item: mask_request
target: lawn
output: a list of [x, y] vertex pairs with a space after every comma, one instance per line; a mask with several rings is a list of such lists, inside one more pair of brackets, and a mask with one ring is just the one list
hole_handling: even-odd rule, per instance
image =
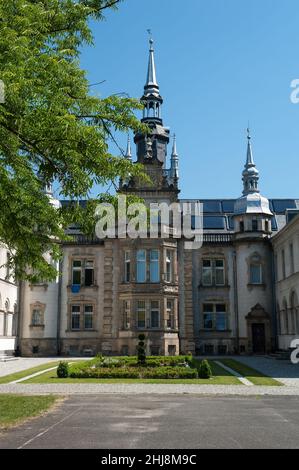
[[0, 429], [5, 429], [11, 426], [19, 424], [29, 418], [37, 416], [48, 410], [48, 409], [54, 405], [58, 397], [51, 395], [47, 396], [33, 396], [11, 395], [4, 395], [0, 395]]
[[116, 379], [81, 378], [71, 378], [59, 379], [56, 374], [56, 371], [50, 371], [26, 381], [23, 383], [139, 383], [162, 384], [199, 384], [222, 385], [239, 385], [240, 383], [238, 379], [222, 368], [213, 361], [209, 361], [212, 371], [213, 376], [209, 379], [126, 379], [122, 378]]
[[246, 378], [255, 385], [264, 386], [282, 386], [282, 383], [270, 377], [265, 375], [258, 371], [248, 366], [233, 359], [220, 359], [221, 362], [228, 367], [234, 370]]
[[54, 361], [49, 363], [40, 365], [29, 369], [18, 372], [8, 375], [1, 377], [0, 378], [0, 384], [3, 384], [8, 383], [14, 381], [43, 370], [49, 369], [49, 368], [57, 366], [59, 363], [59, 361]]

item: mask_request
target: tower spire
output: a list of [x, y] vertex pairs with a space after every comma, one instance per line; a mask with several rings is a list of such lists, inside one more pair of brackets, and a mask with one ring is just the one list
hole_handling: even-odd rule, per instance
[[256, 167], [253, 157], [251, 142], [251, 135], [249, 127], [247, 129], [247, 154], [245, 166], [242, 175], [244, 189], [243, 190], [243, 195], [247, 195], [251, 193], [259, 193], [259, 189], [258, 185], [259, 179], [259, 172]]
[[170, 174], [171, 178], [173, 181], [177, 181], [179, 178], [179, 157], [177, 151], [176, 140], [176, 136], [174, 133], [173, 140], [173, 144], [171, 158], [171, 163]]
[[146, 81], [144, 88], [144, 93], [141, 99], [144, 106], [143, 116], [143, 120], [147, 122], [152, 122], [162, 124], [161, 113], [161, 107], [163, 100], [160, 94], [159, 86], [157, 81], [156, 72], [155, 60], [154, 53], [153, 41], [150, 30], [148, 30], [150, 35], [149, 44], [149, 56]]
[[125, 158], [129, 160], [132, 160], [131, 142], [130, 136], [128, 133], [127, 144], [127, 150], [126, 148]]

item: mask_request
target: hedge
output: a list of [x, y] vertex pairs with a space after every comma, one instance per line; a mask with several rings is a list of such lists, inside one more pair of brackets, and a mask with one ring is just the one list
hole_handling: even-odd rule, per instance
[[110, 368], [87, 368], [83, 369], [74, 367], [70, 371], [69, 376], [73, 378], [129, 378], [136, 379], [140, 378], [153, 379], [174, 379], [178, 378], [187, 379], [193, 379], [198, 378], [198, 373], [196, 369], [194, 369], [183, 367], [156, 367], [152, 368], [136, 367], [124, 367], [120, 368], [116, 367]]

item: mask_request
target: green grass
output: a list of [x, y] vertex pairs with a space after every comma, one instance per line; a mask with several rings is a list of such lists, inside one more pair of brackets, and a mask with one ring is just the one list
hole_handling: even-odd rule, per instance
[[6, 376], [0, 377], [0, 384], [4, 384], [7, 383], [23, 378], [27, 376], [43, 370], [49, 369], [49, 368], [57, 366], [59, 363], [59, 361], [54, 361], [49, 363], [40, 365], [29, 369], [14, 373]]
[[11, 395], [4, 395], [0, 395], [0, 429], [4, 429], [14, 425], [19, 424], [29, 418], [40, 415], [54, 405], [58, 397], [51, 395], [47, 396], [33, 396]]
[[220, 362], [234, 370], [240, 374], [251, 382], [255, 385], [268, 386], [282, 386], [282, 383], [248, 366], [233, 359], [220, 359]]
[[[240, 383], [238, 379], [212, 361], [209, 361], [212, 369], [213, 377], [210, 379], [81, 379], [71, 378], [61, 379], [57, 378], [55, 371], [50, 371], [38, 376], [25, 381], [24, 383], [110, 383], [138, 383], [161, 384], [199, 384], [222, 385], [237, 385]], [[195, 361], [198, 363], [201, 361]]]

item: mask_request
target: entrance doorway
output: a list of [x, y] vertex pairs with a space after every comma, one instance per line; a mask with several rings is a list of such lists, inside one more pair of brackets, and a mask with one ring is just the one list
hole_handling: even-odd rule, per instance
[[253, 323], [252, 326], [252, 339], [253, 353], [258, 354], [264, 354], [265, 352], [266, 341], [265, 332], [265, 327], [264, 323]]

